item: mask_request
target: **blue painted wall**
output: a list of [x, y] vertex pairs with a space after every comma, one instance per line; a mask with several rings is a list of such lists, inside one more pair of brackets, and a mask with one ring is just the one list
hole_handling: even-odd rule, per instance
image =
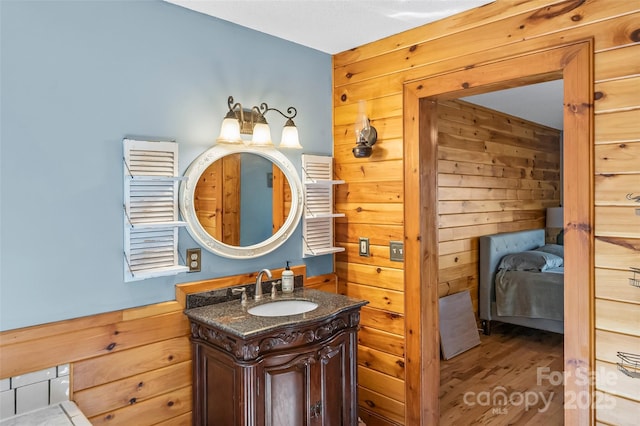
[[[332, 154], [331, 89], [331, 59], [330, 55], [159, 1], [39, 1], [1, 0], [0, 5], [1, 72], [0, 231], [0, 331], [175, 299], [174, 284], [285, 266], [285, 259], [295, 264], [306, 263], [310, 276], [333, 271], [332, 256], [303, 260], [300, 225], [289, 241], [272, 253], [253, 260], [229, 260], [204, 251], [202, 272], [128, 283], [123, 280], [122, 137], [174, 139], [179, 143], [181, 172], [216, 139], [229, 94], [247, 106], [265, 102], [280, 109], [292, 105], [298, 109], [297, 124], [305, 153]], [[180, 251], [197, 246], [185, 230], [180, 230]], [[300, 151], [284, 153], [300, 169]], [[278, 118], [271, 122], [274, 137], [280, 134]]]

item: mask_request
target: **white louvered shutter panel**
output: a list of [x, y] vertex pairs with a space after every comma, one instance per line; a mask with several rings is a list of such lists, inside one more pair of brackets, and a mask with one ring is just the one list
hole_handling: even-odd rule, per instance
[[178, 220], [178, 184], [181, 179], [178, 175], [178, 148], [176, 142], [158, 142], [124, 139], [124, 232], [125, 282], [186, 272], [188, 268], [179, 264], [178, 247], [178, 228], [187, 224]]
[[344, 217], [344, 214], [333, 212], [333, 185], [343, 183], [345, 181], [333, 180], [333, 158], [328, 156], [302, 155], [304, 199], [303, 244], [303, 257], [315, 256], [344, 251], [342, 247], [334, 247], [334, 217]]

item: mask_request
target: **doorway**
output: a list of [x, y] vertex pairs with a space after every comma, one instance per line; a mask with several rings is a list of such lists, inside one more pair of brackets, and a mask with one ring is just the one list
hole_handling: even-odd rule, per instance
[[[564, 395], [581, 396], [591, 400], [592, 384], [578, 378], [592, 370], [593, 349], [592, 326], [593, 250], [593, 217], [592, 98], [592, 44], [587, 41], [453, 72], [407, 83], [404, 89], [404, 173], [405, 193], [413, 195], [405, 198], [405, 292], [413, 296], [406, 301], [405, 314], [406, 353], [405, 357], [406, 391], [405, 423], [415, 425], [436, 425], [439, 421], [440, 353], [438, 326], [438, 244], [437, 189], [437, 101], [462, 97], [562, 78], [564, 82], [564, 123], [565, 127], [563, 165], [564, 172], [565, 244], [564, 368], [566, 375]], [[589, 424], [591, 417], [589, 405], [564, 410], [565, 424]]]
[[[441, 360], [440, 401], [440, 426], [470, 423], [501, 425], [515, 421], [563, 426], [563, 385], [557, 380], [548, 380], [551, 370], [555, 376], [563, 370], [563, 335], [539, 329], [557, 326], [531, 319], [530, 328], [512, 324], [510, 318], [498, 319], [487, 304], [487, 278], [481, 271], [494, 256], [480, 255], [480, 237], [545, 227], [546, 208], [561, 205], [561, 141], [563, 94], [562, 79], [448, 101], [438, 100], [438, 201], [439, 297], [466, 291], [479, 318], [485, 320], [491, 317], [503, 322], [493, 322], [490, 335], [480, 334], [481, 344], [449, 359]], [[526, 275], [528, 285], [518, 281], [509, 287], [524, 290], [507, 307], [517, 306], [519, 311], [535, 312], [540, 316], [563, 320], [562, 274], [553, 273], [513, 272], [521, 279]], [[538, 233], [536, 244], [543, 244]], [[536, 288], [535, 296], [527, 292]]]

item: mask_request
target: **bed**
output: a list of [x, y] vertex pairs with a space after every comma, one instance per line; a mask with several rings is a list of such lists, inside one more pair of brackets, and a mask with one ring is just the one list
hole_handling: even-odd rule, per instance
[[564, 294], [563, 247], [553, 244], [545, 244], [545, 229], [536, 229], [483, 236], [479, 237], [479, 316], [485, 334], [490, 334], [492, 320], [560, 333], [564, 332]]

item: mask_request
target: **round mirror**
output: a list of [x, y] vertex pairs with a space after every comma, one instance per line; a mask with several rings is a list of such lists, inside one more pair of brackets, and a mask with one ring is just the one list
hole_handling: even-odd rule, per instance
[[302, 186], [293, 164], [280, 152], [272, 148], [251, 148], [240, 145], [226, 145], [220, 144], [209, 149], [195, 159], [185, 172], [186, 179], [180, 186], [180, 210], [190, 235], [207, 250], [227, 258], [248, 258], [260, 256], [272, 251], [285, 242], [298, 225], [302, 211]]

